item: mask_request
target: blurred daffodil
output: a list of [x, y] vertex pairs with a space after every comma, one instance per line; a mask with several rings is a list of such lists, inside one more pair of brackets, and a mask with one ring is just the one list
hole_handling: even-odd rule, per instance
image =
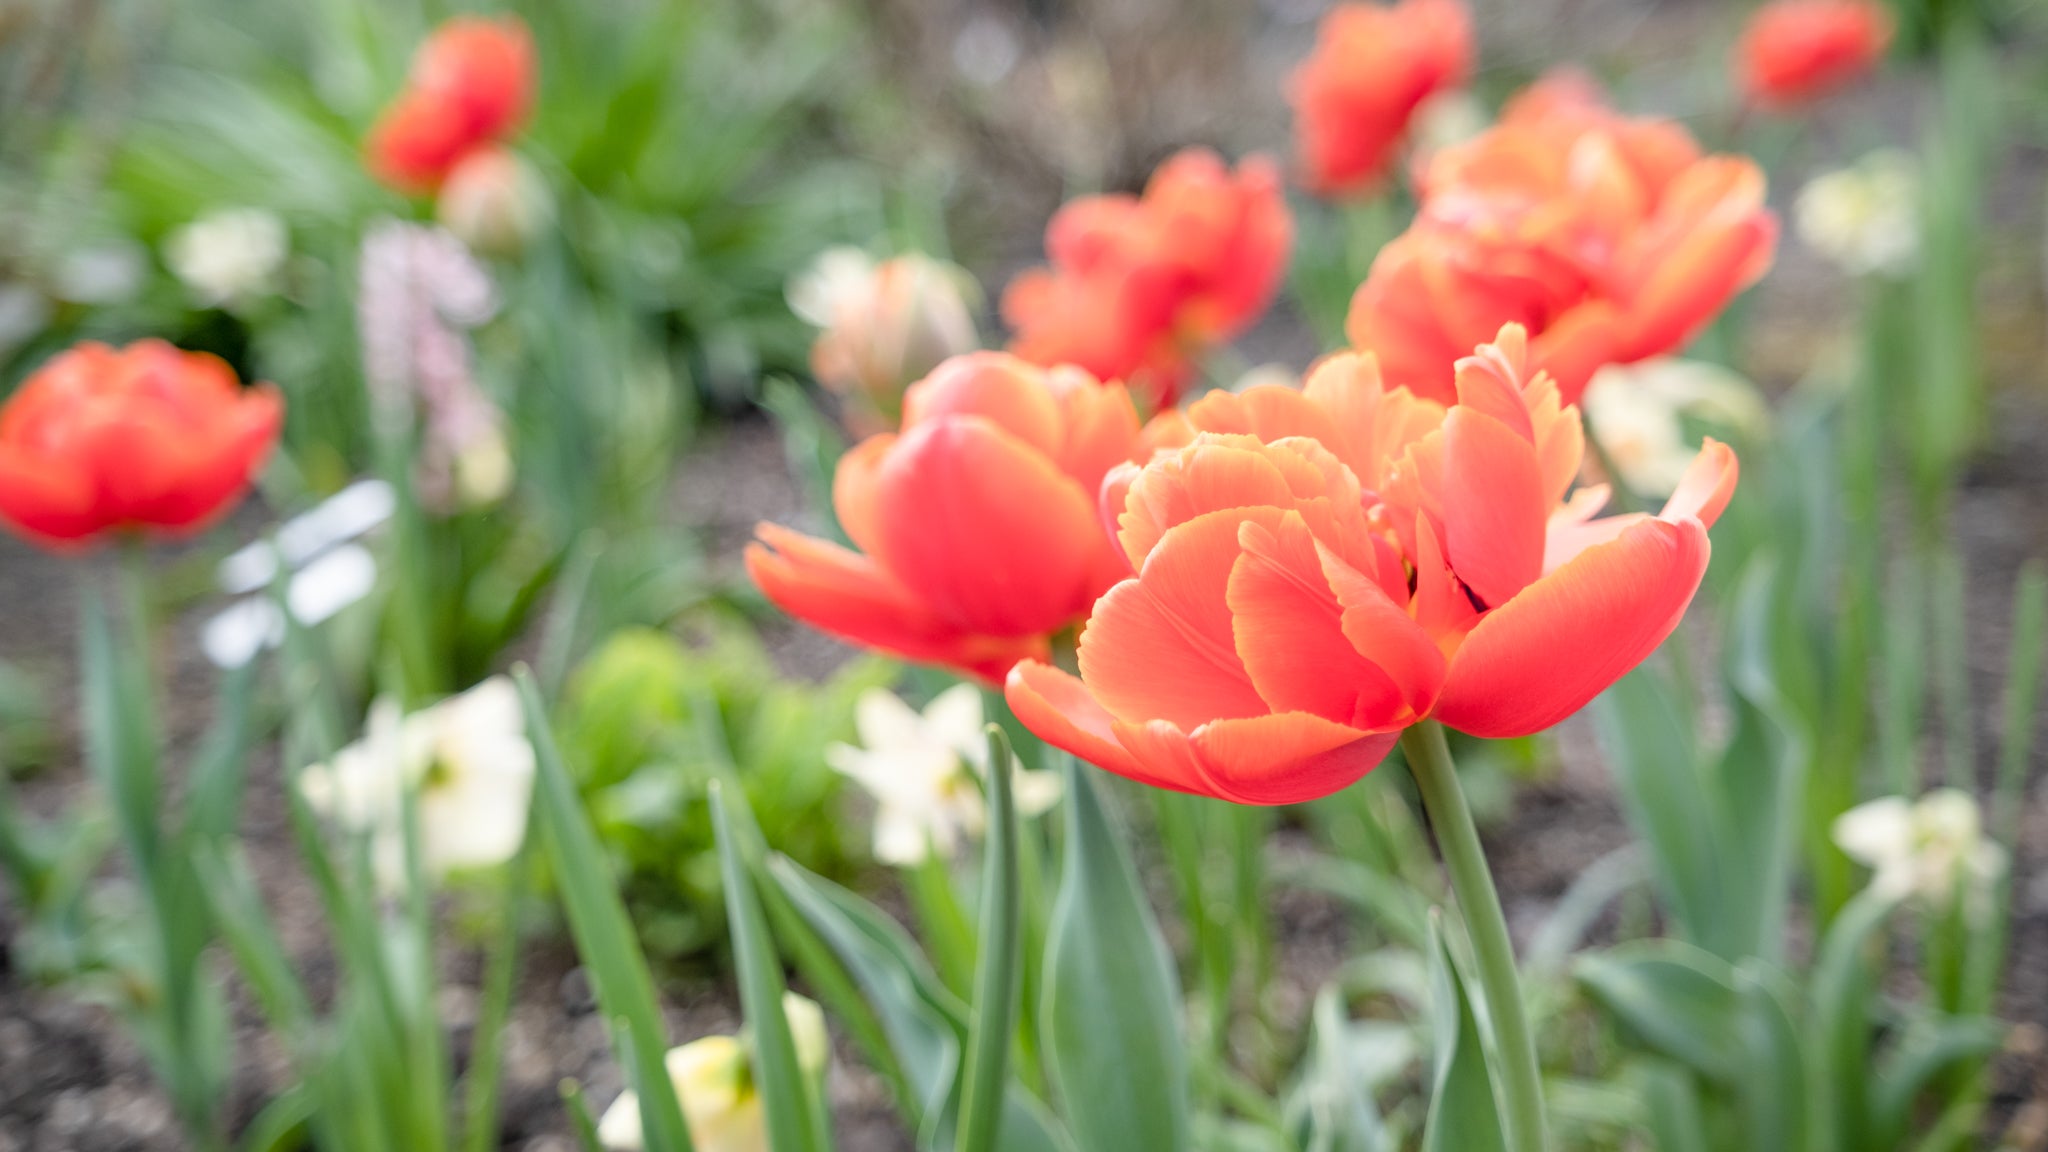
[[1794, 207], [1795, 228], [1802, 242], [1851, 274], [1897, 277], [1911, 270], [1918, 259], [1920, 244], [1920, 182], [1915, 158], [1897, 149], [1882, 149], [1868, 155], [1854, 165], [1814, 178], [1801, 189]]
[[415, 799], [422, 871], [430, 877], [503, 863], [516, 852], [524, 836], [536, 764], [516, 690], [507, 678], [495, 677], [422, 711], [403, 716], [396, 702], [385, 697], [372, 706], [364, 739], [339, 751], [330, 763], [310, 766], [298, 784], [309, 805], [342, 827], [367, 837], [373, 872], [386, 891], [402, 890], [406, 875], [404, 806], [408, 789]]
[[1675, 491], [1699, 450], [1687, 433], [1684, 420], [1689, 417], [1721, 430], [1756, 435], [1768, 421], [1768, 409], [1752, 383], [1726, 368], [1706, 362], [1663, 357], [1632, 364], [1605, 365], [1594, 376], [1579, 402], [1592, 434], [1628, 489], [1641, 496], [1665, 497]]
[[[886, 689], [870, 689], [856, 701], [855, 722], [864, 748], [835, 743], [826, 749], [827, 763], [871, 792], [877, 803], [873, 849], [877, 859], [898, 866], [917, 866], [934, 849], [944, 856], [956, 853], [963, 839], [979, 837], [985, 828], [986, 812], [981, 792], [972, 776], [985, 776], [988, 769], [981, 697], [974, 685], [960, 684], [936, 696], [921, 714]], [[1019, 812], [1032, 816], [1048, 809], [1059, 799], [1062, 784], [1056, 774], [1013, 767], [1012, 782]]]
[[259, 208], [234, 208], [212, 212], [175, 229], [164, 241], [165, 263], [198, 303], [208, 308], [243, 303], [275, 291], [277, 278], [289, 253], [289, 235], [285, 224], [275, 213]]
[[[679, 1099], [695, 1152], [769, 1152], [763, 1104], [755, 1083], [750, 1047], [742, 1037], [714, 1034], [667, 1051], [664, 1064]], [[801, 1070], [814, 1081], [823, 1074], [829, 1055], [829, 1040], [819, 1005], [794, 993], [785, 993], [783, 1005]], [[613, 1152], [642, 1152], [644, 1137], [637, 1094], [627, 1089], [608, 1107], [597, 1128], [599, 1144]]]
[[1970, 793], [1954, 788], [1936, 788], [1913, 802], [1897, 795], [1875, 799], [1844, 812], [1832, 825], [1832, 838], [1845, 854], [1873, 869], [1872, 888], [1896, 900], [1914, 896], [1937, 909], [1946, 909], [1960, 888], [1968, 892], [1973, 906], [2007, 864], [2004, 849], [1985, 835], [1978, 803]]

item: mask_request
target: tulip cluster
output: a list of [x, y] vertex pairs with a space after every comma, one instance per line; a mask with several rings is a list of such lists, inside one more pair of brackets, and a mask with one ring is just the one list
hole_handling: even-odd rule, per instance
[[1447, 404], [1455, 399], [1452, 363], [1507, 322], [1523, 326], [1529, 334], [1532, 365], [1553, 377], [1565, 403], [1573, 402], [1598, 367], [1673, 352], [1769, 267], [1778, 226], [1764, 202], [1764, 174], [1748, 158], [1704, 154], [1683, 127], [1669, 121], [1627, 118], [1609, 108], [1591, 82], [1574, 74], [1547, 77], [1509, 102], [1493, 130], [1435, 154], [1418, 176], [1419, 217], [1409, 230], [1382, 249], [1352, 301], [1346, 331], [1355, 348], [1375, 352], [1389, 384]]
[[180, 536], [199, 530], [225, 513], [246, 489], [277, 440], [284, 412], [280, 395], [269, 384], [243, 390], [230, 367], [212, 355], [184, 352], [162, 341], [146, 340], [118, 349], [89, 341], [57, 356], [29, 377], [0, 410], [0, 520], [34, 541], [58, 548], [79, 547], [113, 531], [152, 531]]
[[1010, 283], [1002, 299], [1002, 314], [1015, 330], [1011, 352], [1036, 364], [1077, 366], [1103, 379], [1121, 380], [1156, 406], [1170, 405], [1194, 375], [1201, 354], [1238, 336], [1268, 307], [1282, 282], [1294, 233], [1275, 164], [1261, 156], [1243, 160], [1234, 171], [1209, 150], [1191, 149], [1174, 156], [1154, 173], [1142, 197], [1110, 195], [1081, 198], [1063, 206], [1046, 229], [1049, 266], [1028, 270]]
[[1370, 189], [1385, 172], [1413, 117], [1426, 101], [1460, 83], [1471, 68], [1473, 53], [1471, 19], [1458, 0], [1407, 0], [1390, 7], [1358, 1], [1334, 7], [1320, 24], [1315, 51], [1294, 71], [1287, 94], [1295, 110], [1302, 166], [1309, 186], [1323, 195], [1344, 196]]
[[433, 193], [469, 161], [489, 165], [497, 144], [518, 129], [530, 113], [535, 89], [535, 52], [530, 32], [517, 18], [466, 16], [449, 20], [421, 45], [413, 60], [407, 87], [385, 110], [369, 133], [365, 148], [372, 173], [392, 187], [411, 194]]

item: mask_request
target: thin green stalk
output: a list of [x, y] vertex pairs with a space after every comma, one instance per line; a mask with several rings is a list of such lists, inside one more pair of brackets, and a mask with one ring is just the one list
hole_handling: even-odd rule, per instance
[[1400, 742], [1429, 817], [1477, 962], [1479, 977], [1496, 1042], [1508, 1143], [1512, 1152], [1544, 1152], [1548, 1144], [1541, 1082], [1534, 1042], [1520, 988], [1511, 941], [1499, 898], [1440, 723], [1428, 719], [1404, 731]]

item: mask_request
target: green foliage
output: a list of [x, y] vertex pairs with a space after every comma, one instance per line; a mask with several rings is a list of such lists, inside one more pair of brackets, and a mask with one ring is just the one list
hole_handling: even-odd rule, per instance
[[894, 673], [883, 661], [861, 660], [817, 686], [782, 678], [758, 640], [742, 626], [711, 621], [697, 629], [693, 644], [654, 630], [630, 629], [615, 634], [573, 673], [562, 712], [561, 736], [600, 837], [620, 866], [641, 939], [654, 955], [672, 959], [709, 947], [723, 938], [725, 918], [708, 802], [710, 782], [729, 778], [743, 791], [767, 842], [807, 867], [834, 876], [847, 872], [859, 834], [847, 826], [837, 807], [838, 777], [824, 763], [823, 749], [831, 742], [852, 739], [852, 705], [861, 690], [889, 682]]

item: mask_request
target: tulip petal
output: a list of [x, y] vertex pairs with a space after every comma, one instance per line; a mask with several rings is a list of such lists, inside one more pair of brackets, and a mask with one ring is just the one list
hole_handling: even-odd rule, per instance
[[[1443, 655], [1426, 630], [1385, 589], [1318, 542], [1320, 567], [1342, 610], [1340, 623], [1344, 636], [1358, 654], [1384, 672], [1400, 688], [1411, 717], [1425, 716], [1431, 707], [1447, 673]], [[1374, 727], [1389, 723], [1384, 717]]]
[[1047, 388], [1043, 370], [1008, 353], [982, 351], [949, 358], [904, 393], [902, 426], [906, 434], [915, 426], [939, 420], [947, 416], [980, 416], [1048, 457], [1060, 453], [1065, 437], [1059, 404]]
[[855, 545], [864, 552], [873, 553], [879, 534], [875, 492], [878, 470], [899, 437], [889, 432], [868, 437], [841, 455], [835, 470], [832, 493], [833, 507], [841, 528]]
[[1399, 732], [1368, 733], [1304, 713], [1294, 712], [1217, 722], [1202, 726], [1191, 737], [1160, 721], [1146, 726], [1142, 735], [1121, 731], [1126, 744], [1157, 763], [1194, 766], [1206, 793], [1241, 804], [1272, 805], [1307, 802], [1346, 788], [1378, 765], [1398, 738]]
[[789, 614], [837, 637], [913, 660], [950, 666], [995, 683], [1020, 659], [1045, 656], [1048, 647], [1042, 635], [1015, 637], [977, 635], [960, 631], [939, 618], [871, 558], [773, 524], [763, 523], [756, 528], [758, 542], [747, 547], [744, 559], [750, 576], [768, 599]]
[[94, 505], [94, 492], [89, 476], [79, 469], [46, 457], [32, 457], [0, 445], [0, 518], [40, 542], [77, 542], [108, 526]]
[[1108, 565], [1091, 496], [1044, 455], [982, 417], [954, 416], [918, 424], [904, 433], [877, 472], [873, 558], [961, 631], [1014, 636], [1055, 631], [1086, 610]]
[[1435, 715], [1446, 724], [1480, 737], [1516, 737], [1544, 730], [1573, 713], [1651, 654], [1680, 621], [1704, 574], [1711, 548], [1704, 528], [1696, 521], [1641, 520], [1612, 541], [1592, 547], [1483, 617], [1455, 652]]
[[[1239, 528], [1240, 553], [1231, 570], [1227, 594], [1236, 649], [1255, 688], [1273, 712], [1306, 711], [1339, 724], [1384, 726], [1405, 706], [1404, 692], [1388, 672], [1364, 658], [1345, 636], [1342, 608], [1324, 576], [1318, 543], [1299, 514], [1288, 512], [1275, 531], [1249, 521]], [[1371, 583], [1352, 570], [1357, 581]]]
[[1116, 740], [1115, 718], [1103, 708], [1081, 680], [1064, 671], [1039, 661], [1024, 661], [1012, 668], [1005, 685], [1005, 698], [1015, 715], [1028, 729], [1045, 741], [1105, 770], [1156, 787], [1182, 792], [1196, 791], [1196, 779], [1162, 775], [1132, 755]]
[[1667, 521], [1691, 516], [1711, 528], [1731, 499], [1739, 477], [1739, 462], [1729, 445], [1708, 437], [1659, 515]]
[[1120, 583], [1098, 600], [1078, 646], [1081, 677], [1109, 712], [1130, 723], [1162, 718], [1188, 731], [1214, 719], [1260, 715], [1269, 711], [1237, 654], [1226, 594], [1231, 572], [1238, 555], [1238, 526], [1249, 520], [1272, 528], [1284, 514], [1276, 508], [1215, 511], [1173, 528], [1147, 558], [1139, 578]]
[[1453, 409], [1444, 423], [1443, 512], [1446, 554], [1458, 577], [1489, 606], [1501, 606], [1541, 575], [1547, 517], [1540, 464], [1533, 445], [1502, 422], [1463, 407]]
[[1142, 471], [1126, 489], [1125, 501], [1117, 519], [1119, 544], [1134, 566], [1141, 566], [1169, 531], [1202, 515], [1223, 510], [1263, 506], [1285, 507], [1295, 503], [1296, 493], [1281, 465], [1289, 460], [1247, 436], [1213, 438], [1199, 450]]

